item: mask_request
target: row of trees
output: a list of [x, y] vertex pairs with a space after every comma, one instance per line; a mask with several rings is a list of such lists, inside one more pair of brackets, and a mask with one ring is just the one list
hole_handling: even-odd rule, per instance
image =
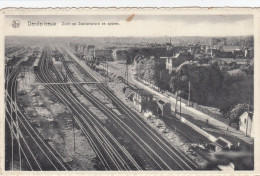
[[191, 101], [202, 105], [211, 106], [219, 108], [221, 112], [225, 115], [229, 117], [231, 111], [236, 105], [240, 104], [244, 104], [249, 102], [253, 103], [253, 92], [254, 88], [253, 81], [253, 76], [249, 76], [243, 71], [239, 69], [236, 69], [229, 71], [220, 70], [220, 68], [216, 62], [212, 62], [209, 64], [205, 64], [203, 65], [195, 63], [188, 62], [183, 64], [178, 68], [170, 73], [167, 70], [160, 68], [161, 66], [157, 59], [154, 57], [145, 57], [139, 54], [139, 57], [135, 57], [138, 61], [136, 64], [136, 70], [137, 76], [147, 81], [160, 87], [161, 89], [170, 91], [170, 92], [174, 93], [180, 90], [183, 92], [181, 96], [186, 99], [188, 98], [189, 90], [189, 84], [190, 82], [191, 97]]
[[[231, 108], [238, 104], [243, 103], [253, 102], [253, 76], [247, 76], [244, 72], [239, 69], [228, 71], [221, 71], [217, 63], [212, 63], [206, 66], [201, 66], [194, 64], [189, 64], [185, 65], [177, 72], [173, 72], [169, 83], [172, 92], [176, 92], [179, 88], [185, 93], [183, 95], [186, 99], [189, 91], [188, 88], [189, 81], [191, 86], [191, 101], [204, 105], [216, 107], [220, 109], [223, 114], [229, 112]], [[180, 76], [180, 81], [178, 80]]]

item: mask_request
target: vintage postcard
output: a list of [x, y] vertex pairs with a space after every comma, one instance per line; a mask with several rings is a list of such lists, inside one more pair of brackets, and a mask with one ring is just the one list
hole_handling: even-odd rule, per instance
[[203, 174], [256, 175], [260, 174], [259, 159], [259, 87], [259, 56], [260, 10], [245, 8], [108, 8], [13, 9], [1, 9], [0, 31], [1, 47], [1, 110], [0, 165], [1, 175], [30, 174], [74, 174], [143, 175], [182, 174], [192, 175]]

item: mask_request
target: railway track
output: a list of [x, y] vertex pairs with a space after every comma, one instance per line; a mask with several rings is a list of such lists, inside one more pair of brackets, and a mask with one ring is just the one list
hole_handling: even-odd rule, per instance
[[[11, 145], [11, 170], [13, 170], [14, 157], [18, 153], [20, 160], [20, 169], [22, 169], [21, 158], [23, 158], [26, 164], [27, 170], [71, 170], [70, 166], [63, 162], [62, 158], [59, 155], [52, 147], [48, 145], [37, 131], [31, 124], [26, 116], [22, 112], [17, 104], [17, 77], [19, 73], [22, 68], [22, 61], [6, 76], [5, 87], [5, 93], [6, 115], [5, 120], [7, 129], [5, 130], [6, 134], [9, 131], [11, 134], [11, 143], [8, 145]], [[10, 154], [10, 153], [6, 153], [6, 157]]]
[[[159, 169], [166, 170], [191, 170], [196, 169], [197, 165], [193, 162], [176, 148], [171, 146], [160, 136], [143, 122], [139, 116], [128, 107], [120, 100], [106, 87], [102, 84], [97, 84], [98, 88], [113, 102], [118, 106], [121, 110], [130, 120], [128, 123], [124, 121], [114, 112], [95, 97], [89, 92], [80, 84], [75, 84], [75, 86], [80, 93], [92, 103], [97, 107], [124, 131], [131, 137], [147, 155], [157, 165]], [[78, 82], [76, 80], [63, 59], [61, 59], [69, 77], [72, 82]], [[76, 62], [79, 68], [93, 81], [99, 82], [94, 76], [87, 72], [85, 70], [81, 65]], [[59, 48], [57, 49], [62, 53], [66, 52], [72, 60], [76, 61], [71, 54]], [[131, 126], [128, 124], [132, 124]]]
[[[99, 159], [106, 170], [141, 170], [140, 166], [136, 162], [132, 157], [107, 130], [99, 122], [95, 120], [96, 118], [91, 112], [86, 109], [72, 93], [67, 85], [62, 85], [48, 84], [44, 86], [55, 95], [56, 95], [59, 100], [68, 107], [73, 114], [74, 119], [81, 129], [82, 130]], [[40, 81], [45, 83], [60, 82], [62, 81], [57, 71], [53, 66], [50, 60], [50, 51], [46, 50], [42, 59], [39, 66], [39, 71], [37, 74], [37, 76]]]

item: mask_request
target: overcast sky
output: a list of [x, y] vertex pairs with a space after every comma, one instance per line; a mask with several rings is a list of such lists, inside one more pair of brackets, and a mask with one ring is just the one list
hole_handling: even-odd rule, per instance
[[[131, 22], [127, 22], [126, 20], [129, 15], [75, 15], [57, 16], [43, 15], [41, 16], [6, 16], [5, 31], [5, 35], [34, 36], [93, 36], [99, 37], [104, 36], [127, 37], [131, 36], [138, 37], [147, 37], [151, 36], [155, 37], [164, 36], [234, 36], [253, 35], [253, 15], [135, 15]], [[104, 26], [61, 26], [62, 22], [84, 22], [88, 23], [99, 22], [99, 23], [106, 22], [106, 23], [111, 22], [118, 23], [121, 25], [111, 26], [106, 25]], [[50, 27], [28, 26], [28, 21], [35, 22], [57, 22], [57, 27]], [[11, 25], [13, 20], [19, 20], [21, 25], [19, 28], [12, 28]]]

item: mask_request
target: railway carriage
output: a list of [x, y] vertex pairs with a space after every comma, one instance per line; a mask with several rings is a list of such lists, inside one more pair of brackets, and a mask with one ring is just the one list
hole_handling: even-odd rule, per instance
[[22, 60], [22, 65], [25, 66], [26, 66], [27, 62], [28, 64], [29, 56], [26, 56], [28, 57], [24, 58], [23, 62]]
[[34, 72], [40, 71], [39, 70], [39, 59], [36, 59], [33, 66], [34, 70]]

